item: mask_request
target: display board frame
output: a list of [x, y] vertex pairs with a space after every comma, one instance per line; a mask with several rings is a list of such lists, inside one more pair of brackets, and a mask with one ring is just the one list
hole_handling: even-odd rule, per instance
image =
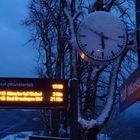
[[[0, 78], [0, 108], [66, 108], [67, 103], [68, 85], [68, 80], [64, 79], [50, 79], [32, 78]], [[37, 96], [33, 95], [36, 94]], [[2, 99], [3, 97], [3, 101]]]

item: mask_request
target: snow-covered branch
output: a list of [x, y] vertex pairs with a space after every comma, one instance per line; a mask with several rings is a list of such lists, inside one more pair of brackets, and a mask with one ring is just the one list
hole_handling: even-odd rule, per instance
[[73, 17], [71, 16], [68, 9], [64, 8], [64, 11], [69, 23], [69, 27], [71, 35], [71, 39], [70, 42], [72, 45], [73, 46], [77, 45], [76, 44], [76, 37], [74, 23], [75, 19], [81, 14], [81, 11], [78, 10], [74, 15]]
[[95, 3], [99, 0], [90, 0], [89, 5], [89, 10], [92, 11], [94, 10]]
[[[83, 118], [81, 117], [83, 116], [78, 115], [78, 121], [80, 125], [84, 128], [89, 129], [93, 127], [95, 127], [93, 126], [97, 124], [97, 121], [93, 119], [89, 120], [87, 120]], [[102, 70], [100, 69], [103, 69], [103, 66], [99, 66], [101, 67], [95, 67], [92, 72], [91, 75], [90, 80], [91, 78], [92, 83], [94, 80], [93, 79], [97, 76], [98, 72]], [[93, 92], [94, 90], [92, 87], [91, 91]], [[93, 82], [92, 84], [94, 84]]]
[[[111, 84], [108, 93], [109, 91], [108, 95], [107, 102], [102, 112], [96, 120], [95, 119], [87, 120], [83, 118], [82, 117], [81, 115], [78, 119], [79, 124], [84, 128], [89, 129], [94, 128], [94, 126], [96, 126], [101, 127], [105, 122], [108, 117], [109, 119], [109, 117], [111, 113], [114, 101], [114, 96], [116, 89], [116, 87], [115, 89], [117, 83], [116, 80], [117, 82], [117, 77], [120, 64], [121, 60], [121, 57], [119, 57], [114, 63], [111, 74], [110, 84]], [[96, 75], [97, 71], [95, 70], [93, 73], [93, 75]]]
[[71, 36], [70, 43], [72, 47], [72, 61], [71, 59], [72, 63], [73, 73], [72, 74], [72, 78], [77, 78], [76, 62], [76, 48], [77, 44], [76, 40], [76, 36], [74, 24], [75, 19], [80, 15], [80, 11], [78, 11], [78, 12], [73, 15], [75, 16], [71, 16], [67, 7], [67, 10], [65, 7], [64, 10], [66, 16], [68, 20], [70, 33]]
[[91, 80], [92, 79], [96, 76], [97, 72], [101, 70], [103, 67], [104, 66], [98, 66], [100, 67], [95, 67], [92, 72], [91, 76]]
[[107, 118], [109, 118], [110, 114], [111, 113], [114, 101], [114, 95], [116, 90], [117, 78], [119, 68], [121, 59], [121, 57], [119, 57], [114, 63], [112, 72], [111, 73], [110, 85], [109, 92], [107, 99], [107, 102], [102, 112], [98, 118], [97, 119], [97, 125], [99, 126], [103, 125]]
[[87, 120], [81, 117], [79, 117], [78, 120], [79, 124], [83, 127], [82, 128], [86, 129], [84, 128], [88, 129], [93, 128], [97, 123], [97, 121], [93, 119], [91, 120]]
[[74, 24], [73, 17], [71, 17], [71, 16], [66, 8], [65, 7], [64, 11], [69, 23], [70, 33], [71, 33], [71, 37], [70, 44], [71, 42], [72, 46], [75, 46], [76, 40], [76, 38], [74, 37], [76, 37], [74, 28]]

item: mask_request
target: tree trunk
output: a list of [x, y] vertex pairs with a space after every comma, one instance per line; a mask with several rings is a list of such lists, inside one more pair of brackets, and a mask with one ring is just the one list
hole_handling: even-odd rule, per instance
[[88, 130], [87, 136], [87, 140], [97, 140], [97, 136], [100, 130], [99, 129], [96, 125], [94, 128]]

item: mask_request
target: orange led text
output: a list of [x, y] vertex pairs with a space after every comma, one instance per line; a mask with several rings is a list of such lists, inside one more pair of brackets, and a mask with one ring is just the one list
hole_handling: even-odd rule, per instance
[[7, 101], [22, 102], [42, 102], [43, 100], [43, 94], [42, 92], [34, 91], [0, 91], [0, 101]]

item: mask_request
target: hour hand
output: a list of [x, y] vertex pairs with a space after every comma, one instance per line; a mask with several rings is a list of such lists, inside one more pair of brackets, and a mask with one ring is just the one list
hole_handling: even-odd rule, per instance
[[103, 33], [101, 33], [101, 43], [102, 49], [105, 49], [105, 36], [104, 38]]

